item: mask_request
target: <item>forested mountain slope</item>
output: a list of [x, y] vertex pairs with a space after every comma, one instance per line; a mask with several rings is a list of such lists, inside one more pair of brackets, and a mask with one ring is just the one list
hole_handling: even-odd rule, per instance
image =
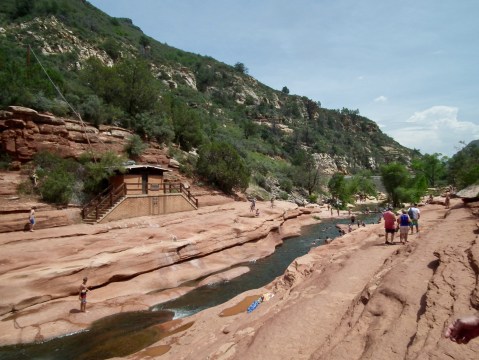
[[[323, 173], [339, 172], [352, 173], [364, 168], [376, 171], [379, 165], [393, 160], [407, 164], [414, 152], [402, 146], [382, 132], [375, 122], [360, 115], [358, 110], [343, 109], [335, 110], [322, 108], [320, 102], [303, 96], [290, 95], [286, 85], [281, 91], [270, 88], [248, 75], [246, 66], [241, 63], [230, 66], [212, 58], [185, 52], [150, 38], [128, 19], [110, 17], [84, 0], [3, 0], [0, 12], [0, 106], [19, 105], [72, 117], [74, 108], [83, 119], [96, 125], [107, 124], [122, 126], [133, 130], [145, 139], [154, 139], [161, 143], [175, 143], [187, 151], [212, 142], [226, 142], [234, 146], [244, 159], [254, 174], [272, 175], [286, 183], [294, 182], [295, 167], [304, 162], [305, 156], [312, 157]], [[40, 63], [64, 97], [60, 96], [43, 70]]]

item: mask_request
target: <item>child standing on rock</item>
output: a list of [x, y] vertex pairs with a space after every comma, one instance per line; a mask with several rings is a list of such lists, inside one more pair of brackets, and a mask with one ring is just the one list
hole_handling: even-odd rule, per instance
[[89, 292], [90, 291], [88, 287], [86, 285], [88, 278], [84, 276], [82, 284], [80, 285], [79, 292], [79, 299], [81, 303], [81, 304], [80, 308], [81, 312], [86, 312], [86, 307], [87, 299], [86, 301], [87, 292]]
[[36, 222], [35, 219], [35, 211], [36, 207], [34, 206], [32, 206], [30, 211], [29, 218], [29, 226], [30, 232], [33, 232], [34, 230], [34, 226]]

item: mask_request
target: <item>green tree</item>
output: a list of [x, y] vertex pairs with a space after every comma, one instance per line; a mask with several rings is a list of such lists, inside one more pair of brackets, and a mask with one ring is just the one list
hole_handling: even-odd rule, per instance
[[123, 173], [125, 170], [124, 166], [125, 158], [117, 155], [110, 151], [105, 153], [104, 153], [96, 160], [97, 156], [91, 153], [84, 153], [79, 159], [83, 166], [83, 172], [82, 176], [83, 182], [83, 189], [87, 195], [96, 195], [104, 189], [108, 183], [108, 179], [117, 172]]
[[135, 115], [134, 120], [134, 128], [135, 132], [144, 138], [149, 139], [153, 139], [160, 143], [168, 143], [173, 140], [175, 135], [173, 127], [171, 123], [168, 119], [161, 115], [153, 112], [151, 113], [143, 113]]
[[204, 145], [200, 148], [198, 160], [196, 166], [197, 173], [208, 181], [216, 186], [226, 193], [230, 193], [237, 188], [243, 190], [247, 188], [250, 177], [250, 171], [236, 149], [231, 145], [225, 142], [214, 142]]
[[158, 92], [157, 83], [150, 70], [148, 65], [145, 61], [138, 59], [126, 59], [115, 67], [115, 73], [121, 80], [121, 87], [119, 90], [119, 96], [115, 99], [118, 106], [122, 106], [128, 114], [133, 115], [154, 109], [158, 98]]
[[151, 42], [149, 38], [145, 35], [141, 35], [139, 42], [142, 47], [144, 48], [151, 45]]
[[466, 146], [464, 142], [460, 143], [464, 147], [449, 159], [447, 166], [447, 177], [450, 183], [455, 185], [458, 189], [462, 189], [468, 186], [479, 182], [479, 141], [475, 140]]
[[240, 126], [242, 127], [245, 139], [247, 139], [252, 136], [258, 133], [259, 131], [259, 125], [255, 124], [251, 119], [245, 118], [240, 122]]
[[99, 125], [103, 123], [103, 113], [102, 100], [95, 95], [88, 95], [85, 100], [79, 107], [79, 111], [81, 114], [83, 119], [90, 122], [94, 123], [95, 125]]
[[433, 154], [425, 154], [424, 156], [413, 159], [412, 164], [412, 168], [417, 175], [422, 174], [426, 179], [428, 183], [429, 187], [435, 187], [440, 182], [445, 180], [446, 173], [446, 169], [447, 157], [443, 157], [442, 154], [435, 153]]
[[200, 146], [203, 142], [205, 137], [202, 128], [203, 120], [199, 112], [189, 109], [187, 105], [171, 96], [164, 96], [162, 99], [160, 107], [161, 106], [163, 118], [170, 119], [174, 130], [174, 142], [180, 145], [182, 149], [188, 151], [195, 147]]
[[390, 200], [395, 207], [399, 206], [404, 202], [416, 202], [427, 192], [427, 179], [422, 175], [418, 175], [413, 178], [404, 165], [396, 162], [381, 166], [380, 170], [383, 184], [385, 187]]
[[401, 164], [393, 162], [389, 164], [383, 165], [380, 169], [383, 184], [394, 207], [395, 206], [399, 206], [400, 202], [404, 200], [407, 185], [410, 181], [411, 177], [405, 166]]
[[[7, 106], [14, 104], [19, 105], [35, 107], [40, 103], [45, 104], [52, 104], [51, 101], [57, 94], [55, 89], [50, 82], [39, 65], [32, 61], [27, 65], [24, 60], [27, 53], [25, 49], [21, 50], [9, 47], [8, 42], [0, 42], [0, 105]], [[59, 72], [45, 64], [46, 71], [60, 89], [63, 89], [63, 77]], [[48, 107], [46, 110], [52, 111]]]
[[289, 91], [288, 87], [284, 86], [281, 91], [282, 93], [286, 94], [286, 95], [290, 93], [290, 89]]
[[293, 164], [295, 165], [295, 183], [299, 186], [305, 188], [310, 196], [319, 188], [321, 177], [321, 170], [318, 164], [311, 153], [303, 150], [297, 151], [293, 160]]
[[311, 120], [315, 118], [316, 114], [318, 113], [320, 108], [319, 109], [318, 103], [306, 97], [303, 97], [303, 99], [309, 119]]
[[340, 201], [343, 208], [347, 203], [351, 202], [352, 192], [351, 194], [351, 189], [348, 185], [348, 183], [345, 178], [343, 174], [339, 173], [335, 173], [330, 179], [328, 183], [328, 189], [333, 198]]
[[248, 70], [246, 66], [242, 62], [238, 62], [234, 65], [234, 69], [239, 72], [245, 74], [249, 73], [248, 72]]
[[375, 185], [371, 177], [371, 172], [367, 170], [363, 170], [353, 176], [349, 181], [349, 192], [352, 194], [356, 194], [358, 193], [366, 195], [377, 196], [377, 190]]
[[157, 104], [158, 96], [158, 84], [151, 72], [148, 65], [144, 60], [138, 59], [125, 59], [110, 68], [104, 65], [98, 59], [89, 59], [82, 74], [85, 83], [99, 96], [108, 104], [114, 105], [121, 109], [131, 116], [154, 109]]
[[13, 20], [24, 16], [29, 14], [33, 11], [34, 7], [34, 0], [16, 0], [14, 10], [11, 16]]
[[100, 46], [112, 59], [114, 61], [118, 61], [121, 57], [121, 46], [117, 41], [112, 38], [107, 38]]

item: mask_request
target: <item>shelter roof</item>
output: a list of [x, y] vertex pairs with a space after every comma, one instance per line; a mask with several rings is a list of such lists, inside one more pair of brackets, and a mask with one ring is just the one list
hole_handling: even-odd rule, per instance
[[131, 170], [142, 169], [147, 169], [147, 170], [151, 169], [165, 171], [171, 172], [172, 171], [171, 169], [167, 169], [160, 166], [155, 165], [143, 164], [136, 164], [134, 165], [128, 165], [124, 166], [127, 171]]

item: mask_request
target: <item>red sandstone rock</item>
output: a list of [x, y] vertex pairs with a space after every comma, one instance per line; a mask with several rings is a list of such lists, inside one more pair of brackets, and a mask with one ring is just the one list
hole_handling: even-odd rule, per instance
[[[107, 151], [122, 152], [132, 132], [128, 130], [112, 126], [103, 125], [97, 128], [90, 124], [70, 119], [59, 118], [49, 114], [40, 114], [33, 109], [11, 106], [8, 111], [0, 112], [0, 137], [4, 151], [13, 159], [24, 163], [30, 161], [36, 152], [44, 150], [53, 151], [66, 157], [77, 157], [86, 151], [92, 150], [97, 153], [102, 153]], [[148, 162], [166, 164], [164, 151], [157, 150], [145, 158]]]
[[55, 116], [44, 114], [37, 114], [34, 119], [34, 122], [40, 124], [47, 124], [59, 126], [60, 125], [65, 125], [65, 121], [63, 119], [57, 118]]
[[[410, 237], [410, 244], [403, 246], [384, 246], [378, 236], [383, 230], [381, 224], [369, 225], [337, 239], [330, 245], [313, 249], [310, 253], [294, 261], [283, 275], [265, 288], [249, 291], [224, 304], [195, 315], [187, 320], [194, 321], [193, 326], [182, 333], [180, 338], [166, 338], [151, 346], [172, 346], [163, 359], [327, 359], [476, 359], [479, 353], [478, 340], [473, 340], [467, 345], [458, 345], [443, 337], [444, 327], [458, 316], [475, 312], [477, 288], [478, 266], [479, 256], [479, 247], [476, 243], [474, 220], [467, 209], [455, 206], [444, 220], [446, 210], [441, 205], [429, 205], [422, 208], [421, 233]], [[263, 303], [251, 314], [240, 312], [228, 317], [219, 316], [224, 310], [240, 303], [250, 295], [272, 291], [276, 295], [268, 302]], [[141, 357], [141, 352], [129, 357], [130, 360]], [[199, 334], [212, 334], [206, 338]]]

